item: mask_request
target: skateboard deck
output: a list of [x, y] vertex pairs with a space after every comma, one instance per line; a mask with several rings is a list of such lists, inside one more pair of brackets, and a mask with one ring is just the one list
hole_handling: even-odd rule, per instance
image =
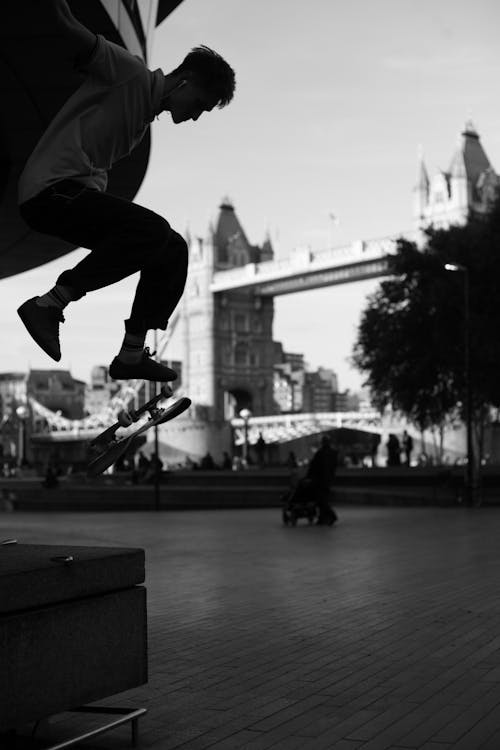
[[[170, 387], [166, 384], [155, 397], [136, 410], [122, 410], [119, 414], [116, 422], [91, 441], [89, 448], [90, 458], [87, 468], [87, 475], [96, 476], [102, 473], [124, 454], [133, 439], [142, 434], [152, 427], [170, 421], [188, 409], [192, 401], [186, 397], [182, 397], [166, 408], [158, 408], [158, 403], [162, 400], [169, 398], [172, 394]], [[121, 428], [129, 427], [147, 413], [150, 413], [147, 421], [132, 432], [122, 437], [117, 437], [116, 432]]]

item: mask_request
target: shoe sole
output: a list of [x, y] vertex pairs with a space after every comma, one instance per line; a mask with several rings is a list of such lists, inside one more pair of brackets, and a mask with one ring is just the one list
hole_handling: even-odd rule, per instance
[[61, 358], [61, 354], [60, 351], [49, 349], [45, 341], [37, 336], [35, 330], [30, 325], [29, 319], [24, 309], [27, 303], [25, 303], [18, 308], [17, 312], [26, 329], [31, 337], [40, 348], [50, 357], [55, 361], [59, 362]]
[[109, 375], [112, 379], [117, 380], [146, 380], [150, 382], [172, 382], [178, 378], [174, 377], [160, 379], [151, 377], [143, 373], [127, 373], [117, 374], [110, 369], [109, 371]]
[[119, 363], [117, 367], [113, 362], [108, 370], [110, 378], [117, 380], [125, 380], [140, 379], [147, 380], [151, 382], [172, 382], [177, 380], [177, 374], [172, 370], [172, 377], [162, 379], [158, 379], [157, 377], [148, 376], [146, 373], [137, 371], [133, 372], [131, 367], [129, 372], [127, 369], [123, 370], [119, 369], [124, 366]]

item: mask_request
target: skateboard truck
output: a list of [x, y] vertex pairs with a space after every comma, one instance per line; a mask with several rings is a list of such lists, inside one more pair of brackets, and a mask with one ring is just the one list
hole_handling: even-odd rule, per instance
[[[155, 418], [161, 410], [155, 405], [159, 400], [168, 399], [173, 395], [173, 390], [169, 385], [165, 384], [160, 388], [160, 393], [137, 410], [131, 409], [123, 409], [118, 412], [117, 417], [117, 421], [121, 427], [128, 427], [140, 419], [144, 415], [145, 411], [149, 411], [151, 420]], [[98, 436], [91, 444], [92, 445], [102, 436]], [[147, 408], [149, 404], [154, 404], [149, 408]], [[101, 435], [106, 435], [106, 432]]]

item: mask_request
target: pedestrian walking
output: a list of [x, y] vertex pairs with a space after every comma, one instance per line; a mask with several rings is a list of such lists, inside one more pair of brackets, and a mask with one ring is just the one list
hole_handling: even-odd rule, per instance
[[411, 435], [405, 430], [404, 431], [402, 437], [402, 445], [404, 456], [404, 461], [406, 466], [411, 467], [411, 456], [413, 449], [413, 439]]
[[400, 455], [401, 449], [399, 440], [396, 435], [390, 433], [387, 443], [387, 448], [388, 456], [387, 465], [391, 467], [400, 466], [401, 462]]

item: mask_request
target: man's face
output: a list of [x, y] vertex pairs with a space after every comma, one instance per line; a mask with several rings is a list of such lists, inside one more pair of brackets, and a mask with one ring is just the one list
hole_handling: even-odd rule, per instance
[[187, 80], [185, 85], [173, 92], [169, 100], [170, 110], [173, 122], [177, 124], [183, 122], [191, 120], [196, 121], [203, 112], [209, 112], [216, 106], [217, 102], [193, 80]]

